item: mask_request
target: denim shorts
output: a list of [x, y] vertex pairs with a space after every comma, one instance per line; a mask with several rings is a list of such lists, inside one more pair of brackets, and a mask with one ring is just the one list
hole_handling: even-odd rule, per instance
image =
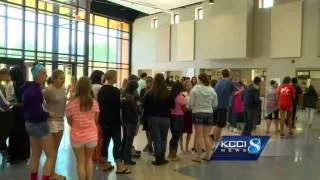
[[41, 122], [36, 122], [38, 123], [32, 122], [30, 122], [26, 121], [25, 124], [26, 130], [29, 135], [30, 136], [38, 138], [43, 138], [49, 135], [50, 133], [49, 126], [47, 121]]
[[197, 113], [193, 114], [193, 124], [198, 125], [208, 126], [212, 126], [213, 124], [213, 113]]

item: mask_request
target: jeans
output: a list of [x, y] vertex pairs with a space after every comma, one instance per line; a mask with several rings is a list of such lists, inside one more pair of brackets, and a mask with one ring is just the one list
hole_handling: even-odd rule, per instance
[[184, 116], [177, 116], [173, 115], [171, 119], [171, 124], [170, 128], [172, 136], [172, 137], [170, 141], [170, 152], [175, 153], [177, 153], [179, 140], [183, 130], [184, 118]]
[[130, 162], [132, 159], [132, 146], [134, 138], [136, 133], [137, 125], [133, 124], [125, 123], [123, 125], [123, 140], [122, 144], [123, 148], [122, 154], [123, 152], [123, 158], [125, 162]]
[[293, 108], [292, 117], [292, 127], [295, 128], [295, 124], [297, 109], [297, 105], [293, 104]]
[[122, 160], [121, 149], [122, 142], [121, 141], [121, 126], [110, 127], [106, 126], [102, 126], [101, 129], [102, 129], [103, 141], [101, 152], [103, 157], [106, 159], [108, 159], [108, 149], [111, 138], [112, 138], [114, 146], [113, 149], [113, 155], [116, 162]]
[[256, 109], [246, 108], [245, 111], [245, 124], [242, 134], [244, 136], [251, 136], [252, 131], [254, 126], [254, 122], [255, 123], [258, 116], [258, 109]]
[[316, 112], [316, 108], [308, 108], [307, 106], [306, 110], [308, 122], [309, 125], [311, 125], [314, 118]]
[[231, 109], [231, 127], [236, 128], [237, 128], [237, 115], [233, 106]]
[[148, 122], [150, 129], [152, 141], [154, 146], [155, 156], [159, 158], [164, 159], [165, 157], [167, 142], [167, 138], [168, 132], [170, 125], [170, 118], [162, 117], [150, 117], [149, 119], [148, 117]]

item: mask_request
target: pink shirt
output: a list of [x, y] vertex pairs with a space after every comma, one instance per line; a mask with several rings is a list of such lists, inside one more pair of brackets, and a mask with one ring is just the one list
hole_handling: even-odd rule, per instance
[[66, 111], [68, 119], [72, 120], [71, 121], [71, 143], [74, 144], [83, 144], [98, 140], [98, 135], [97, 137], [98, 132], [96, 124], [96, 116], [97, 116], [99, 112], [99, 108], [98, 104], [94, 99], [93, 105], [91, 110], [85, 112], [81, 111], [80, 110], [80, 101], [78, 100], [73, 100], [68, 103], [67, 107], [67, 111]]
[[178, 95], [175, 100], [175, 105], [173, 109], [171, 110], [171, 114], [174, 115], [184, 115], [184, 111], [183, 109], [186, 104], [185, 99], [183, 95]]
[[237, 113], [241, 113], [245, 110], [243, 110], [243, 106], [242, 97], [244, 92], [244, 88], [242, 88], [238, 90], [235, 94], [234, 104], [235, 112]]

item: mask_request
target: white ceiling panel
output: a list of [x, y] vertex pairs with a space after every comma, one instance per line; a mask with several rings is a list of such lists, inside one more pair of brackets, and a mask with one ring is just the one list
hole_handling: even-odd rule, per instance
[[159, 12], [160, 12], [163, 10], [168, 10], [192, 4], [204, 1], [205, 0], [108, 0], [108, 1], [116, 3], [133, 9], [149, 14], [153, 14]]

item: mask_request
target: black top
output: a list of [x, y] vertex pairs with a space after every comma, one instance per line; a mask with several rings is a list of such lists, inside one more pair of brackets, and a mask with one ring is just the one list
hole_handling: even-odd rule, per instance
[[316, 108], [316, 105], [318, 100], [318, 96], [316, 92], [314, 91], [310, 91], [312, 92], [307, 91], [304, 95], [304, 106], [308, 108]]
[[136, 94], [132, 94], [124, 92], [121, 98], [121, 103], [122, 117], [122, 121], [123, 123], [136, 124], [138, 123], [138, 107], [137, 102], [139, 99], [139, 98]]
[[299, 101], [300, 94], [301, 96], [303, 92], [300, 86], [299, 85], [295, 85], [293, 86], [295, 90], [295, 96], [293, 100], [293, 104], [294, 106], [298, 105]]
[[251, 85], [245, 90], [243, 98], [243, 103], [245, 108], [254, 109], [256, 109], [260, 107], [261, 105], [261, 103], [259, 89], [258, 89], [252, 85]]
[[113, 86], [109, 85], [104, 85], [100, 90], [98, 94], [98, 100], [100, 111], [99, 120], [99, 124], [102, 126], [112, 127], [119, 126], [121, 125], [120, 112], [120, 106], [121, 102], [120, 95], [120, 90], [117, 88]]
[[173, 104], [170, 100], [169, 95], [167, 99], [162, 99], [156, 95], [153, 94], [149, 92], [146, 94], [145, 94], [143, 103], [144, 111], [146, 117], [170, 117], [171, 111], [170, 111], [173, 105]]

